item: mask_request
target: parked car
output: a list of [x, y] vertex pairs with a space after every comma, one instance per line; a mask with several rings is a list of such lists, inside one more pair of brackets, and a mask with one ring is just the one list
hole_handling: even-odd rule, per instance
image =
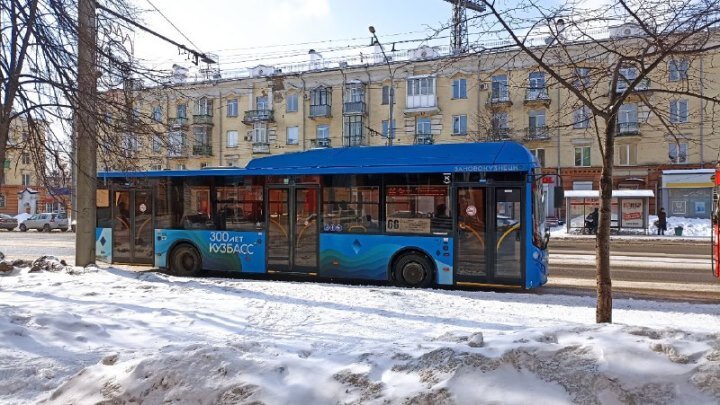
[[4, 214], [0, 214], [0, 229], [8, 229], [6, 230], [11, 231], [14, 229], [18, 226], [18, 222], [17, 219], [11, 216]]
[[24, 232], [30, 229], [35, 229], [38, 231], [42, 231], [49, 232], [55, 229], [59, 229], [64, 232], [69, 229], [69, 225], [67, 215], [63, 213], [55, 214], [57, 213], [42, 213], [33, 215], [24, 221], [19, 226], [20, 230]]

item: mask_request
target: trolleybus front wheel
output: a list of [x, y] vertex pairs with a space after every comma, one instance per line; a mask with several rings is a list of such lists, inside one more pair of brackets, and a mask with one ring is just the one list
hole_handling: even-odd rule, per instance
[[403, 255], [395, 262], [394, 273], [396, 282], [403, 286], [421, 288], [429, 287], [432, 283], [433, 279], [433, 266], [426, 256], [418, 253], [408, 253]]
[[190, 277], [199, 275], [202, 269], [201, 257], [196, 248], [188, 244], [181, 244], [174, 248], [172, 252], [170, 269], [170, 273], [177, 276]]

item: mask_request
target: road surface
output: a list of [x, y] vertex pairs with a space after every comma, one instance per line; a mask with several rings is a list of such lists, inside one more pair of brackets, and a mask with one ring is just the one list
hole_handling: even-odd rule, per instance
[[[710, 268], [709, 240], [688, 241], [624, 239], [613, 241], [611, 259], [613, 287], [617, 295], [645, 296], [669, 299], [687, 299], [720, 302], [720, 281], [712, 276]], [[543, 294], [591, 294], [595, 286], [594, 239], [552, 239], [550, 246], [550, 278], [547, 286], [537, 292]], [[74, 234], [57, 232], [45, 233], [30, 231], [24, 233], [0, 231], [0, 251], [10, 258], [34, 259], [45, 254], [51, 254], [65, 260], [71, 265], [74, 261]]]

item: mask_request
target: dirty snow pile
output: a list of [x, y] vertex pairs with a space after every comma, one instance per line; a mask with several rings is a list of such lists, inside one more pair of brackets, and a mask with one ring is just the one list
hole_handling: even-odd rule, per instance
[[416, 403], [439, 404], [502, 403], [506, 404], [637, 403], [714, 404], [720, 402], [720, 309], [715, 305], [625, 300], [615, 300], [614, 325], [594, 325], [595, 301], [592, 297], [507, 293], [431, 290], [229, 279], [182, 279], [154, 273], [139, 273], [111, 268], [29, 272], [25, 266], [0, 277], [0, 403], [136, 403], [259, 404]]

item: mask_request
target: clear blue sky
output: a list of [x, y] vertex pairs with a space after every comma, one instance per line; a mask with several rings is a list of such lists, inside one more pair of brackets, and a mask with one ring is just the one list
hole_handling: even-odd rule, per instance
[[[369, 44], [368, 25], [374, 25], [382, 41], [387, 43], [406, 38], [422, 38], [429, 34], [428, 27], [437, 28], [451, 20], [452, 5], [442, 0], [228, 0], [149, 0], [203, 52], [219, 53], [221, 65], [228, 65], [252, 58], [254, 53], [271, 51], [286, 54], [291, 51], [304, 52], [311, 48], [319, 49], [354, 44]], [[138, 57], [150, 60], [159, 68], [168, 68], [175, 62], [184, 60], [173, 46], [138, 34], [136, 38], [135, 50]], [[179, 42], [190, 45], [188, 41], [156, 12], [142, 13], [146, 25]], [[327, 40], [340, 40], [330, 43], [299, 45], [283, 48], [267, 48], [268, 45], [289, 44]], [[148, 0], [133, 0], [137, 6], [145, 10], [153, 10]], [[348, 38], [361, 38], [356, 41], [341, 41]], [[413, 32], [405, 35], [389, 36], [393, 34]], [[449, 44], [449, 39], [442, 39], [442, 44]], [[403, 48], [414, 46], [406, 43]]]

